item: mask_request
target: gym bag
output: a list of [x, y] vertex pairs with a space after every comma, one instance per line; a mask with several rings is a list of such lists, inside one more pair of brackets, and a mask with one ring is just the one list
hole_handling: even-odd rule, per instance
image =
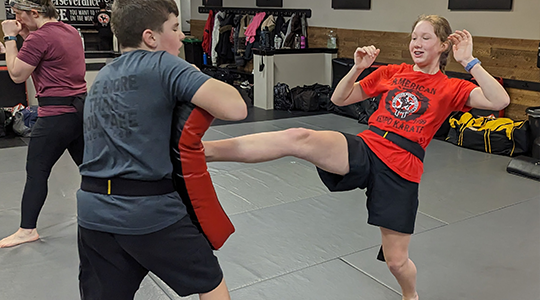
[[471, 113], [459, 113], [450, 117], [449, 121], [450, 125], [450, 129], [446, 140], [456, 145], [471, 149], [500, 155], [513, 156], [519, 155], [528, 152], [530, 143], [528, 134], [529, 126], [528, 121], [514, 121], [508, 118], [473, 117]]
[[327, 105], [330, 100], [331, 94], [331, 87], [326, 85], [316, 84], [310, 85], [298, 86], [292, 89], [291, 90], [292, 100], [294, 109], [304, 111], [306, 112], [311, 111], [317, 111], [321, 109], [326, 110]]
[[8, 126], [12, 123], [12, 114], [10, 111], [3, 108], [0, 108], [0, 137], [2, 137], [6, 136], [8, 130]]
[[277, 83], [274, 87], [274, 109], [277, 110], [286, 110], [290, 111], [290, 110], [294, 109], [291, 91], [288, 85], [284, 83]]

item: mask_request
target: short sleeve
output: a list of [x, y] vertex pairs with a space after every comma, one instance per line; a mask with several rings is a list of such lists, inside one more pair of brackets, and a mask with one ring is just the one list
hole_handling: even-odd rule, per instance
[[40, 36], [34, 33], [31, 33], [24, 42], [22, 47], [19, 51], [17, 57], [18, 58], [28, 64], [35, 67], [38, 65], [45, 55], [47, 50], [48, 46], [47, 42]]
[[163, 87], [168, 92], [172, 99], [182, 102], [190, 102], [193, 97], [198, 90], [210, 77], [198, 70], [193, 66], [184, 60], [163, 51], [160, 63]]
[[466, 105], [466, 104], [472, 91], [479, 86], [471, 82], [466, 80], [458, 79], [451, 79], [453, 82], [454, 90], [456, 90], [456, 94], [453, 100], [453, 105], [454, 111], [468, 111], [472, 108]]
[[361, 80], [360, 85], [365, 93], [369, 96], [372, 97], [376, 96], [382, 93], [384, 87], [380, 83], [381, 81], [386, 80], [392, 77], [392, 76], [396, 71], [395, 65], [388, 65], [386, 66], [381, 66]]

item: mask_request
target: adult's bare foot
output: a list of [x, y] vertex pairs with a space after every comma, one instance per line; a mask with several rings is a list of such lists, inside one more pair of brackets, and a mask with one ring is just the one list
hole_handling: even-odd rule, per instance
[[1, 240], [0, 241], [0, 248], [4, 248], [11, 247], [25, 243], [31, 242], [35, 241], [39, 239], [39, 236], [36, 229], [27, 229], [19, 228], [18, 231], [11, 235]]

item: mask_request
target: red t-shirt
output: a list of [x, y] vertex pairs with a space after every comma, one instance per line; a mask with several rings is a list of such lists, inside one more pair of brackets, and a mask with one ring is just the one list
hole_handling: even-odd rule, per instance
[[[36, 96], [41, 97], [66, 97], [86, 93], [87, 88], [85, 78], [86, 68], [84, 52], [81, 39], [77, 31], [73, 26], [60, 22], [48, 22], [28, 36], [24, 42], [22, 47], [18, 53], [17, 57], [21, 60], [28, 64], [36, 67], [32, 74], [32, 78], [36, 89]], [[38, 112], [42, 117], [43, 108], [45, 111], [52, 110], [60, 113], [75, 111], [74, 107], [40, 107]], [[55, 115], [54, 111], [53, 113], [45, 115]]]
[[[371, 97], [382, 94], [379, 107], [369, 119], [368, 124], [400, 135], [419, 144], [425, 149], [441, 125], [452, 111], [465, 111], [471, 109], [465, 105], [471, 92], [477, 86], [468, 81], [448, 77], [440, 71], [432, 75], [412, 70], [414, 66], [406, 64], [381, 66], [375, 71], [360, 81], [360, 85], [365, 93]], [[388, 140], [369, 130], [366, 130], [358, 135], [365, 141], [368, 146], [388, 167], [407, 180], [419, 183], [423, 172], [423, 163], [417, 157]]]

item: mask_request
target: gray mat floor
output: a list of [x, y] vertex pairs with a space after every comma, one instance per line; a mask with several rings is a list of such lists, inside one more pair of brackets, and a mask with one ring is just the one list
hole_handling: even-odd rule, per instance
[[[322, 185], [313, 166], [296, 158], [284, 158], [276, 161], [258, 164], [212, 163], [209, 167], [220, 201], [236, 227], [236, 232], [217, 253], [233, 300], [275, 299], [346, 300], [400, 300], [399, 287], [384, 264], [375, 260], [380, 242], [379, 230], [366, 224], [367, 213], [363, 191], [331, 193]], [[420, 205], [415, 235], [412, 239], [410, 254], [418, 268], [418, 289], [421, 299], [540, 300], [540, 182], [508, 174], [505, 170], [510, 158], [468, 150], [435, 139], [428, 148], [425, 161], [425, 172], [420, 188]], [[59, 300], [78, 299], [75, 198], [80, 179], [77, 169], [65, 154], [53, 170], [49, 183], [49, 195], [39, 221], [40, 241], [7, 249], [0, 249], [0, 300], [52, 299]], [[16, 230], [19, 222], [20, 199], [24, 184], [26, 147], [0, 149], [0, 236], [6, 236]], [[205, 136], [206, 141], [252, 133], [298, 127], [317, 129], [332, 129], [355, 134], [367, 128], [351, 119], [331, 114], [211, 127]], [[150, 275], [144, 281], [135, 299], [197, 299], [197, 297], [179, 298], [154, 276]]]

